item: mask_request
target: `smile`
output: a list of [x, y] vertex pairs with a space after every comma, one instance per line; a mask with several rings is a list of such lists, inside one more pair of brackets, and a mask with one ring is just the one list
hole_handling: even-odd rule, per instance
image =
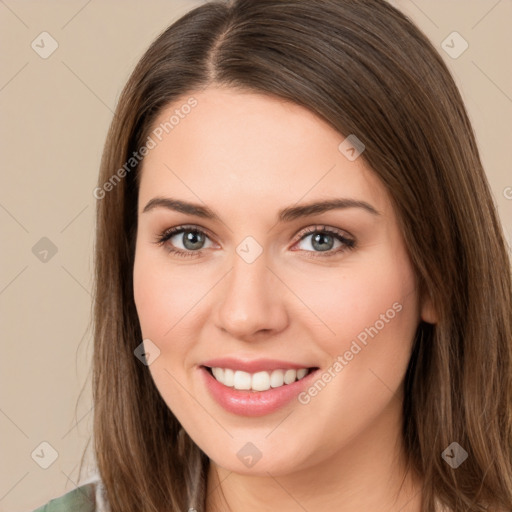
[[315, 380], [320, 367], [309, 367], [294, 363], [267, 359], [263, 360], [244, 361], [232, 358], [222, 358], [204, 362], [198, 368], [203, 384], [214, 401], [226, 411], [235, 415], [252, 417], [270, 414], [292, 403], [298, 403], [294, 398]]
[[309, 372], [310, 368], [292, 369], [278, 369], [271, 371], [260, 371], [252, 374], [244, 371], [227, 368], [214, 367], [210, 369], [212, 374], [217, 381], [225, 386], [239, 390], [266, 391], [272, 388], [277, 388], [291, 384], [305, 377]]

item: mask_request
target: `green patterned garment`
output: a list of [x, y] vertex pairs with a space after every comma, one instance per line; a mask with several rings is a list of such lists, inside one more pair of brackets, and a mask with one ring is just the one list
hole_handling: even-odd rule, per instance
[[96, 498], [97, 492], [97, 486], [93, 483], [89, 483], [80, 486], [62, 496], [52, 500], [33, 512], [99, 512], [101, 509], [97, 507], [97, 502]]

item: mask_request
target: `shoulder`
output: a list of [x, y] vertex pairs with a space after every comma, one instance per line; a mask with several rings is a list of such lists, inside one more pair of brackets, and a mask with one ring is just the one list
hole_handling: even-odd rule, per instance
[[35, 510], [34, 512], [104, 512], [105, 508], [101, 494], [101, 483], [97, 481], [93, 481], [79, 486], [73, 490], [61, 496], [51, 500], [51, 501]]

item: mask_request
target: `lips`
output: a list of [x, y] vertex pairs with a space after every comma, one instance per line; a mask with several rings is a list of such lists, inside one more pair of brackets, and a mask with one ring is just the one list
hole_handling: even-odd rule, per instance
[[231, 358], [224, 358], [207, 361], [199, 367], [205, 386], [216, 402], [229, 412], [243, 416], [261, 416], [272, 413], [289, 403], [304, 389], [311, 383], [318, 368], [306, 364], [275, 360], [264, 359], [249, 361], [238, 360]]

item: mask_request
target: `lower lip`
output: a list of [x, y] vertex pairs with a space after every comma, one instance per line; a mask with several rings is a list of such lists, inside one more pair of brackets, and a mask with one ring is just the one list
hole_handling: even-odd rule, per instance
[[297, 395], [307, 387], [318, 370], [313, 370], [306, 376], [300, 380], [294, 382], [277, 388], [272, 388], [266, 391], [253, 391], [237, 390], [233, 388], [225, 386], [216, 380], [205, 367], [200, 367], [207, 388], [214, 399], [227, 411], [242, 416], [256, 417], [270, 414], [290, 403]]

